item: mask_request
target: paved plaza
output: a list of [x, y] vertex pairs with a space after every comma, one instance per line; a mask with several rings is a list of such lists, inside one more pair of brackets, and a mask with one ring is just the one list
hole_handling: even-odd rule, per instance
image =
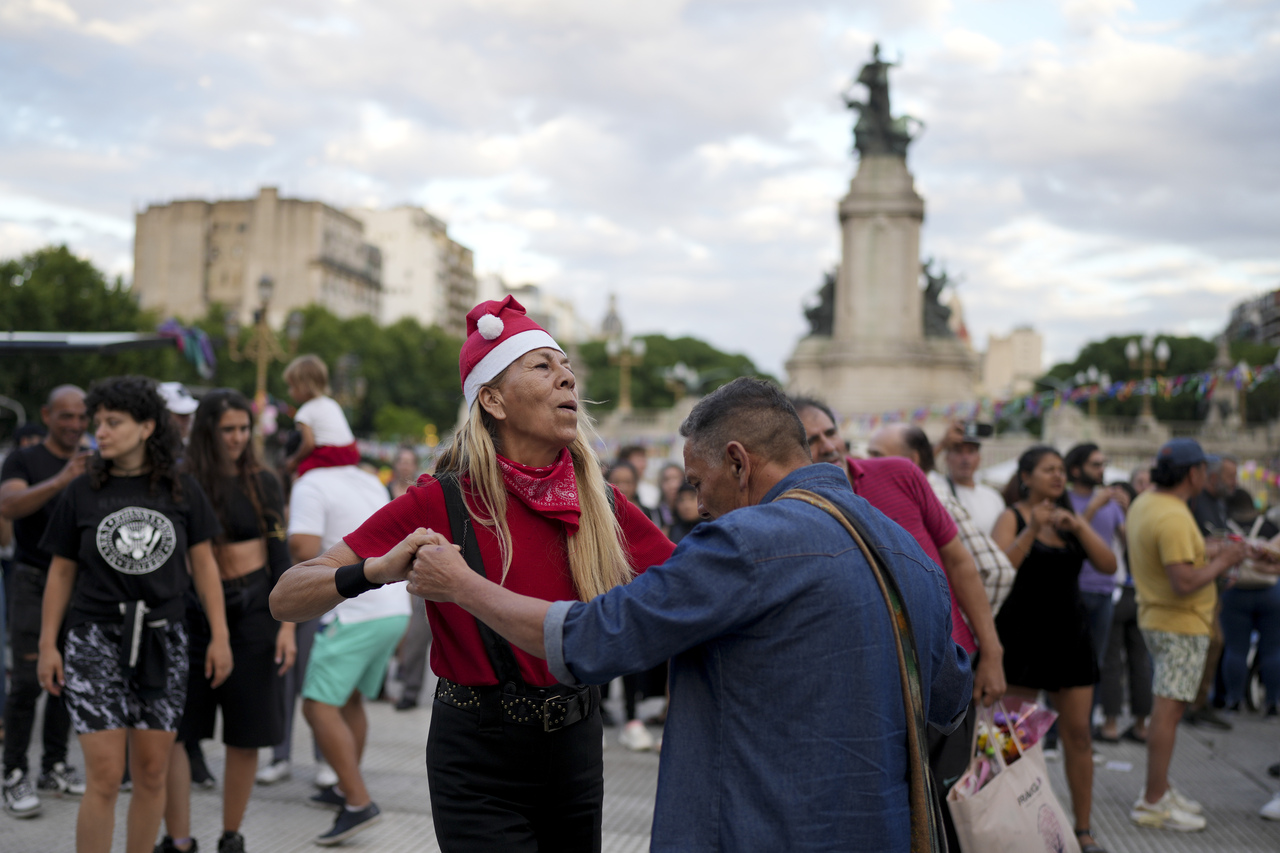
[[[1181, 726], [1172, 775], [1182, 790], [1204, 802], [1210, 825], [1203, 833], [1182, 834], [1136, 829], [1127, 820], [1128, 807], [1140, 789], [1145, 765], [1145, 748], [1135, 744], [1099, 745], [1094, 790], [1094, 826], [1099, 840], [1113, 853], [1274, 853], [1280, 850], [1280, 823], [1263, 821], [1256, 812], [1280, 783], [1266, 776], [1266, 766], [1280, 760], [1280, 723], [1244, 714], [1229, 734]], [[384, 816], [381, 823], [347, 843], [346, 848], [393, 853], [436, 851], [428, 800], [423, 756], [430, 710], [396, 712], [388, 703], [370, 703], [370, 738], [364, 764], [368, 785]], [[312, 791], [313, 765], [296, 761], [292, 780], [256, 789], [243, 826], [249, 853], [305, 853], [319, 849], [311, 839], [331, 826], [331, 814], [305, 805]], [[605, 754], [606, 791], [603, 850], [607, 853], [631, 853], [647, 850], [658, 763], [656, 754], [628, 752], [616, 744], [617, 729], [607, 729], [611, 742]], [[44, 799], [44, 815], [21, 822], [0, 814], [0, 853], [55, 853], [73, 850], [77, 800]], [[204, 850], [213, 853], [221, 830], [219, 790], [192, 793], [193, 829]], [[294, 758], [310, 755], [309, 731], [301, 719], [295, 731]], [[220, 777], [224, 755], [219, 744], [205, 741], [205, 751], [215, 776]], [[126, 793], [118, 803], [114, 850], [123, 851]], [[1061, 763], [1049, 763], [1054, 786], [1065, 806], [1068, 802]], [[83, 767], [78, 749], [73, 747], [72, 762]]]

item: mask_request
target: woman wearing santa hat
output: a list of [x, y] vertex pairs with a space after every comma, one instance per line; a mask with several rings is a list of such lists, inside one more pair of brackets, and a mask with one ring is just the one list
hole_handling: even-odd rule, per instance
[[[666, 560], [674, 547], [641, 511], [605, 482], [591, 445], [593, 430], [579, 405], [573, 372], [564, 351], [512, 296], [478, 305], [467, 316], [468, 336], [460, 353], [460, 372], [469, 415], [437, 463], [435, 477], [426, 476], [319, 559], [292, 568], [278, 584], [271, 603], [278, 618], [307, 619], [340, 600], [380, 585], [369, 578], [403, 578], [427, 527], [449, 537], [473, 568], [513, 591], [547, 600], [588, 600]], [[440, 677], [426, 748], [433, 819], [441, 851], [599, 851], [601, 846], [602, 734], [599, 689], [559, 685], [544, 661], [514, 648], [455, 604], [425, 604], [432, 631], [431, 668]]]

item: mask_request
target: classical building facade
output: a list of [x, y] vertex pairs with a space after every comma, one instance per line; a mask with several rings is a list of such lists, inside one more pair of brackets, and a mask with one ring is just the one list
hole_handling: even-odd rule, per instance
[[421, 208], [408, 206], [387, 209], [353, 208], [346, 212], [364, 224], [366, 238], [382, 251], [382, 294], [379, 318], [384, 325], [409, 317], [426, 326], [435, 324], [454, 335], [465, 336], [466, 314], [477, 302], [477, 282], [472, 251], [448, 237], [446, 223]]
[[268, 320], [279, 326], [290, 311], [317, 302], [342, 318], [365, 314], [379, 315], [382, 295], [382, 253], [367, 241], [362, 221], [319, 201], [281, 198], [274, 187], [263, 187], [255, 198], [236, 200], [182, 200], [150, 206], [136, 215], [134, 289], [143, 307], [188, 320], [203, 317], [214, 303], [222, 306], [248, 324], [258, 304], [258, 281], [265, 276], [275, 281]]
[[1035, 380], [1042, 374], [1043, 340], [1041, 335], [1028, 326], [1015, 328], [1008, 336], [989, 335], [987, 350], [982, 359], [982, 384], [981, 393], [985, 396], [1002, 399], [1029, 393], [1034, 389]]

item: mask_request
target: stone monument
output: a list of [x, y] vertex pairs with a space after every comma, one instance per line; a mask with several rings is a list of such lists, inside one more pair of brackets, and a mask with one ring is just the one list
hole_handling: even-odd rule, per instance
[[[822, 397], [842, 414], [878, 414], [967, 401], [974, 396], [978, 360], [966, 344], [956, 338], [947, 325], [949, 310], [938, 301], [949, 280], [944, 271], [936, 275], [919, 257], [920, 230], [924, 217], [924, 199], [917, 193], [906, 163], [906, 150], [922, 123], [909, 116], [891, 116], [887, 70], [893, 65], [882, 60], [876, 44], [871, 62], [864, 66], [856, 82], [868, 90], [866, 102], [845, 95], [846, 106], [859, 113], [854, 132], [859, 167], [838, 209], [842, 233], [842, 259], [833, 281], [823, 288], [818, 306], [806, 312], [812, 328], [786, 364], [790, 391]], [[922, 274], [929, 283], [922, 288]]]

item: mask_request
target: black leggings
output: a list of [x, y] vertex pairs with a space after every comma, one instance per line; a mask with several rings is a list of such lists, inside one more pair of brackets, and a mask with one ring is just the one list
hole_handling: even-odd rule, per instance
[[488, 853], [497, 849], [509, 853], [599, 853], [601, 847], [603, 785], [602, 725], [598, 707], [587, 719], [550, 734], [537, 727], [503, 723], [498, 731], [481, 731], [481, 716], [435, 701], [427, 744], [427, 768], [432, 812], [437, 839], [442, 853]]

